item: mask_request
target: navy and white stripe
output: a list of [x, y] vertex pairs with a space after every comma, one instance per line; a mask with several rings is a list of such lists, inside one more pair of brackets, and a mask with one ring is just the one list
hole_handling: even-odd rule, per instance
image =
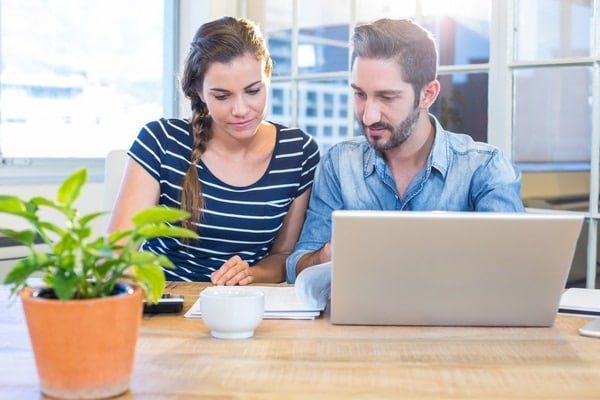
[[[238, 255], [252, 266], [266, 256], [293, 200], [311, 187], [316, 166], [320, 160], [318, 146], [311, 136], [300, 130], [277, 125], [277, 140], [271, 160], [266, 172], [256, 183], [243, 187], [232, 186], [217, 179], [202, 162], [198, 166], [198, 173], [202, 187], [205, 205], [197, 229], [201, 239], [187, 242], [171, 238], [158, 238], [144, 244], [144, 248], [159, 254], [166, 254], [177, 267], [175, 270], [165, 270], [167, 280], [208, 281], [210, 274], [233, 255]], [[162, 119], [145, 124], [129, 151], [129, 155], [160, 183], [160, 205], [179, 208], [183, 178], [189, 166], [193, 141], [190, 123], [180, 119]]]

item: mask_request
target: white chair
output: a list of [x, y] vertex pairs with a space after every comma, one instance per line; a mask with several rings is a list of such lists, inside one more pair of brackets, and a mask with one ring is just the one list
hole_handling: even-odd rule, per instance
[[[103, 209], [112, 211], [120, 188], [128, 158], [126, 150], [117, 149], [119, 150], [112, 150], [107, 154], [105, 162], [104, 184], [105, 186], [102, 204]], [[110, 219], [110, 214], [106, 218], [105, 227], [107, 225]]]

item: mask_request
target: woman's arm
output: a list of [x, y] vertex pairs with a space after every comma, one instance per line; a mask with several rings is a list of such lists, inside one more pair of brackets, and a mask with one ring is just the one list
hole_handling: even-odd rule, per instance
[[108, 228], [109, 233], [117, 230], [133, 228], [132, 217], [137, 213], [147, 208], [157, 205], [159, 197], [160, 191], [159, 183], [139, 164], [135, 161], [129, 158], [127, 162], [124, 176], [113, 209]]

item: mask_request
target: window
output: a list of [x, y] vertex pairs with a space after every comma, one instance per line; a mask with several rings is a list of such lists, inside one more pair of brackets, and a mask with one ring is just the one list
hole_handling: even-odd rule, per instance
[[323, 116], [326, 118], [331, 118], [333, 117], [334, 97], [333, 95], [329, 93], [325, 93], [323, 96]]
[[[459, 5], [442, 1], [421, 1], [357, 0], [353, 2], [338, 1], [322, 2], [315, 0], [305, 0], [297, 2], [280, 2], [272, 0], [266, 2], [264, 27], [266, 31], [275, 67], [274, 79], [297, 77], [291, 84], [297, 88], [297, 108], [291, 124], [301, 125], [304, 120], [322, 116], [317, 122], [323, 126], [331, 124], [352, 125], [347, 83], [349, 76], [350, 35], [354, 25], [384, 16], [397, 18], [420, 16], [421, 23], [434, 33], [440, 50], [440, 78], [443, 82], [442, 91], [432, 110], [450, 129], [467, 133], [479, 140], [487, 141], [487, 110], [490, 39], [491, 1], [473, 0], [464, 1]], [[342, 135], [323, 135], [317, 138], [322, 150], [344, 137], [347, 131], [337, 129]], [[357, 20], [350, 20], [352, 6], [356, 7]], [[340, 78], [324, 80], [324, 76]], [[297, 12], [296, 25], [293, 15]]]
[[594, 64], [592, 56], [592, 46], [594, 33], [592, 0], [530, 0], [516, 2], [513, 75], [514, 94], [513, 117], [514, 125], [513, 160], [531, 168], [550, 165], [560, 168], [588, 169], [591, 156], [592, 118], [593, 76]]
[[160, 0], [132, 0], [125, 3], [118, 0], [2, 0], [1, 5], [1, 37], [0, 106], [2, 118], [0, 122], [0, 154], [5, 164], [28, 162], [37, 158], [63, 159], [86, 158], [104, 158], [110, 149], [128, 148], [144, 123], [163, 115], [163, 44], [165, 40], [164, 14], [166, 5]]
[[[272, 52], [276, 57], [275, 79], [285, 80], [290, 89], [291, 108], [288, 121], [295, 126], [311, 126], [322, 152], [343, 138], [360, 134], [353, 117], [352, 98], [347, 96], [349, 42], [353, 25], [382, 17], [415, 19], [433, 32], [438, 44], [440, 59], [438, 77], [441, 82], [441, 93], [431, 110], [448, 129], [469, 134], [477, 140], [486, 141], [502, 147], [523, 172], [540, 170], [563, 171], [581, 170], [589, 172], [592, 192], [589, 196], [592, 230], [597, 223], [600, 139], [600, 107], [600, 49], [593, 41], [600, 36], [600, 2], [589, 0], [465, 0], [458, 2], [443, 0], [371, 0], [289, 1], [265, 0], [264, 25]], [[321, 91], [326, 98], [325, 104], [306, 102], [301, 93], [309, 90]], [[590, 253], [597, 247], [592, 236], [588, 244]], [[588, 266], [595, 269], [595, 259], [589, 257]], [[332, 105], [329, 95], [338, 96]], [[324, 113], [323, 118], [314, 118], [317, 113]]]

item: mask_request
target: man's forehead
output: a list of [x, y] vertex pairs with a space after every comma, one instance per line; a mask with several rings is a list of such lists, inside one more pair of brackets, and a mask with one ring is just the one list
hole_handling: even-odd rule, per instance
[[388, 82], [385, 86], [390, 87], [389, 82], [409, 84], [404, 79], [403, 73], [402, 69], [396, 60], [392, 59], [370, 58], [365, 58], [357, 57], [352, 65], [351, 78], [351, 82], [356, 85], [360, 85], [366, 82], [373, 84], [377, 82], [383, 83]]

